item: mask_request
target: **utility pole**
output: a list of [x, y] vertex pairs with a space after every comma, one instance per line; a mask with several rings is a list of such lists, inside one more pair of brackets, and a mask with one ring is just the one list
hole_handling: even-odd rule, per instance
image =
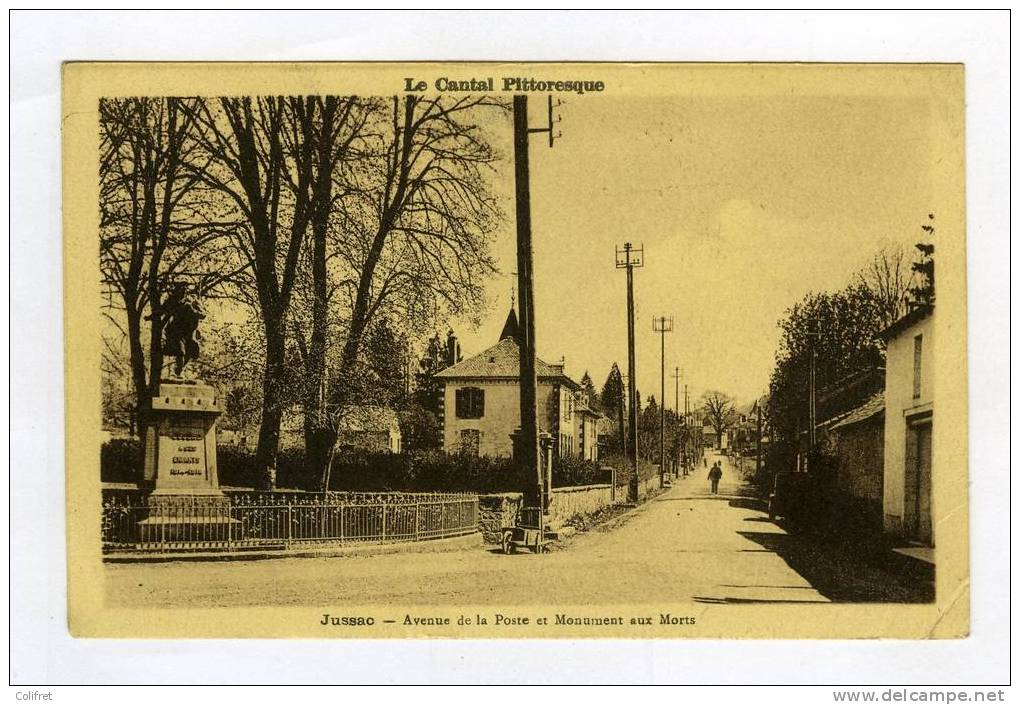
[[681, 429], [681, 441], [678, 448], [679, 456], [676, 460], [678, 466], [676, 470], [677, 477], [685, 466], [684, 461], [686, 455], [687, 433], [687, 419], [680, 402], [680, 367], [675, 367], [672, 374], [675, 384], [675, 408], [678, 421], [682, 418]]
[[515, 94], [513, 101], [515, 180], [518, 280], [518, 295], [520, 299], [520, 411], [521, 436], [518, 446], [521, 466], [534, 472], [536, 483], [532, 496], [528, 497], [538, 509], [538, 531], [543, 532], [544, 493], [544, 474], [541, 466], [536, 404], [537, 396], [533, 263], [530, 199], [529, 133], [549, 132], [549, 147], [553, 146], [553, 103], [550, 95], [548, 106], [548, 128], [532, 129], [528, 127], [528, 96]]
[[673, 330], [673, 318], [661, 316], [653, 319], [653, 331], [660, 333], [661, 343], [660, 388], [660, 453], [659, 458], [660, 474], [660, 490], [665, 486], [665, 410], [666, 406], [665, 397], [665, 335]]
[[814, 450], [816, 442], [816, 428], [817, 424], [816, 407], [816, 358], [817, 354], [816, 347], [819, 334], [818, 327], [818, 322], [816, 318], [810, 318], [808, 335], [809, 341], [810, 368], [809, 377], [809, 432], [808, 437], [809, 445], [808, 452], [810, 453]]
[[628, 336], [628, 370], [629, 382], [628, 387], [629, 427], [628, 431], [629, 439], [628, 448], [630, 455], [632, 474], [629, 486], [628, 499], [633, 502], [637, 502], [639, 485], [638, 472], [637, 422], [638, 411], [636, 407], [636, 371], [634, 319], [633, 268], [643, 267], [643, 247], [636, 248], [628, 241], [622, 249], [616, 248], [616, 269], [625, 268], [627, 272], [627, 314]]
[[762, 420], [760, 399], [755, 403], [756, 417], [756, 473], [755, 478], [760, 477], [762, 462]]
[[679, 367], [675, 367], [671, 376], [675, 382], [675, 406], [678, 418], [683, 410], [680, 401], [680, 395], [679, 391], [680, 385], [680, 380], [681, 376]]
[[[700, 442], [700, 428], [695, 424], [690, 423], [689, 418], [691, 414], [690, 410], [688, 394], [688, 386], [686, 382], [684, 384], [684, 397], [685, 423], [688, 428], [688, 433], [691, 437], [693, 447], [691, 450], [691, 466], [695, 461]], [[699, 435], [696, 441], [693, 435], [696, 431]], [[685, 475], [689, 472], [685, 467]]]

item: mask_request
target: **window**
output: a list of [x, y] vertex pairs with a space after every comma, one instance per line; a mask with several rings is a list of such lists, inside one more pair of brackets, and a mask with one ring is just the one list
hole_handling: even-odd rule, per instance
[[484, 417], [484, 390], [477, 388], [464, 387], [456, 390], [455, 394], [456, 412], [456, 417], [464, 419], [475, 419]]
[[462, 453], [477, 456], [480, 454], [480, 447], [481, 431], [474, 429], [465, 429], [460, 431], [460, 449]]
[[919, 399], [921, 395], [921, 368], [922, 358], [923, 336], [918, 334], [914, 339], [913, 376], [913, 399]]

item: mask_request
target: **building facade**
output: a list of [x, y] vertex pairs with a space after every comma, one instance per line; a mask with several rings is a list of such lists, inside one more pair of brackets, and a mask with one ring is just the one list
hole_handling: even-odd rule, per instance
[[[345, 406], [337, 415], [338, 421], [336, 444], [338, 448], [349, 448], [374, 452], [400, 453], [402, 449], [402, 437], [397, 414], [392, 408], [374, 405]], [[282, 418], [280, 432], [280, 448], [304, 448], [304, 414], [301, 405], [289, 408]]]
[[935, 317], [934, 305], [926, 304], [917, 306], [882, 333], [886, 345], [883, 511], [885, 531], [927, 546], [934, 546], [932, 518], [932, 478], [934, 470], [932, 450], [932, 433], [934, 412], [933, 385], [934, 366], [933, 361]]
[[872, 393], [854, 408], [821, 424], [820, 433], [822, 449], [834, 462], [833, 492], [839, 516], [835, 519], [842, 525], [853, 525], [865, 529], [870, 533], [879, 533], [883, 528], [884, 444], [884, 393], [879, 390]]
[[[499, 341], [495, 345], [436, 374], [435, 379], [442, 383], [440, 416], [443, 422], [443, 448], [448, 452], [460, 452], [497, 457], [513, 455], [511, 435], [520, 425], [520, 405], [518, 324], [515, 312], [511, 309]], [[597, 416], [584, 402], [580, 385], [565, 374], [563, 364], [549, 364], [536, 358], [538, 423], [540, 432], [548, 433], [553, 439], [557, 456], [580, 455], [593, 460], [597, 457], [598, 435], [596, 425]]]
[[388, 407], [367, 405], [347, 408], [341, 418], [337, 439], [337, 446], [383, 453], [400, 453], [402, 449], [402, 437], [398, 417], [395, 411]]

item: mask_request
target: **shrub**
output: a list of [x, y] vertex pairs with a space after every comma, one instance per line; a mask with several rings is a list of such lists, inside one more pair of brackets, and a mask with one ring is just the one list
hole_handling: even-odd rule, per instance
[[554, 459], [553, 464], [553, 487], [577, 486], [607, 483], [611, 482], [611, 472], [608, 467], [604, 468], [594, 462], [586, 460], [578, 456], [568, 456]]
[[101, 481], [122, 483], [131, 482], [136, 483], [142, 480], [143, 465], [141, 444], [138, 438], [118, 438], [103, 443], [101, 450]]
[[[616, 469], [616, 482], [617, 486], [628, 484], [632, 474], [631, 465], [629, 459], [622, 455], [612, 454], [600, 463], [607, 467], [611, 467]], [[638, 462], [638, 475], [640, 480], [644, 481], [658, 475], [658, 467], [647, 460], [639, 457]]]

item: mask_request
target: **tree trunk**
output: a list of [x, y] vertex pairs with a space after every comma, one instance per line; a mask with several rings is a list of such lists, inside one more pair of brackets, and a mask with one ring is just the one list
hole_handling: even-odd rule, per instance
[[142, 409], [148, 403], [149, 389], [146, 377], [144, 354], [141, 342], [141, 322], [142, 316], [141, 312], [133, 307], [129, 307], [126, 312], [130, 354], [130, 364], [132, 376], [132, 381], [136, 399], [136, 410]]
[[[329, 210], [322, 205], [329, 205], [331, 189], [325, 185], [325, 193], [321, 193], [312, 223], [312, 266], [313, 284], [312, 327], [306, 363], [304, 386], [304, 432], [307, 463], [324, 482], [328, 482], [327, 464], [330, 457], [330, 450], [335, 442], [336, 434], [331, 428], [326, 417], [324, 383], [326, 375], [326, 357], [328, 314], [328, 277], [326, 263], [326, 242]], [[328, 179], [332, 175], [325, 171]]]
[[163, 313], [158, 286], [154, 284], [150, 288], [150, 329], [149, 352], [149, 377], [147, 389], [147, 397], [156, 394], [161, 380], [164, 360], [163, 355], [163, 342], [162, 338], [163, 330]]
[[257, 470], [257, 490], [275, 490], [280, 429], [283, 409], [283, 396], [285, 361], [285, 340], [283, 326], [280, 315], [266, 316], [265, 326], [266, 344], [266, 363], [263, 375], [263, 402], [260, 427], [255, 461]]
[[326, 309], [324, 291], [320, 306], [318, 286], [316, 282], [315, 302], [313, 304], [313, 315], [312, 332], [304, 372], [305, 378], [303, 382], [304, 434], [306, 453], [306, 461], [319, 477], [323, 477], [329, 449], [335, 439], [335, 434], [331, 429], [326, 414], [323, 384], [326, 374], [325, 354], [326, 342]]

